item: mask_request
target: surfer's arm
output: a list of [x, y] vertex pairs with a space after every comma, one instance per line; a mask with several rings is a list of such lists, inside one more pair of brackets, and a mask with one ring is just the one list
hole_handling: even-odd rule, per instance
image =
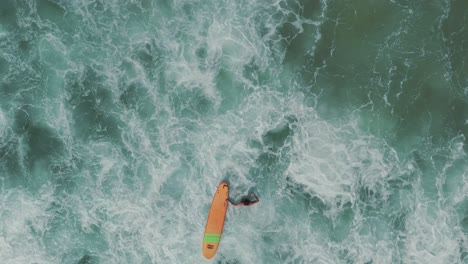
[[259, 198], [254, 194], [256, 193], [252, 193], [252, 194], [255, 198], [256, 200], [252, 202], [251, 203], [250, 205], [254, 204], [259, 202]]
[[231, 203], [231, 205], [235, 206], [239, 206], [243, 204], [241, 202], [237, 203], [232, 202], [230, 198], [228, 198], [229, 203]]

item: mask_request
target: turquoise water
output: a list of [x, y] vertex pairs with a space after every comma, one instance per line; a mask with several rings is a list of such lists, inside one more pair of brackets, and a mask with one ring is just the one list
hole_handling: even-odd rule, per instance
[[[468, 263], [468, 169], [466, 140], [468, 133], [468, 2], [463, 0], [418, 1], [390, 0], [333, 1], [207, 0], [1, 0], [0, 9], [0, 263], [239, 263]], [[252, 207], [229, 207], [219, 252], [211, 262], [203, 259], [201, 248], [204, 227], [213, 192], [221, 180], [229, 180], [233, 200], [254, 191], [261, 201]]]

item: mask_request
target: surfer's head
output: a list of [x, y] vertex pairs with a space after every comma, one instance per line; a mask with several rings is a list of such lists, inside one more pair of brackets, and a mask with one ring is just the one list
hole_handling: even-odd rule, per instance
[[245, 205], [248, 205], [252, 202], [250, 200], [246, 199], [245, 199], [241, 202]]

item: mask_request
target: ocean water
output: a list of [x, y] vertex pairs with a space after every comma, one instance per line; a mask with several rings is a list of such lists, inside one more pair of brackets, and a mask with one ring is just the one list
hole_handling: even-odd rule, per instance
[[[207, 263], [230, 264], [271, 263], [468, 263], [468, 144], [468, 2], [464, 0], [248, 0], [2, 0], [0, 4], [0, 263], [80, 263]], [[234, 201], [254, 190], [261, 202], [251, 207], [229, 207], [219, 250], [213, 260], [204, 260], [201, 251], [204, 226], [214, 190], [223, 179], [229, 181]]]

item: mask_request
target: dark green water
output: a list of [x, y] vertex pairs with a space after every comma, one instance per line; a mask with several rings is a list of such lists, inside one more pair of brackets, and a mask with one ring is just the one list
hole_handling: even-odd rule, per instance
[[[461, 0], [419, 1], [377, 0], [322, 1], [210, 0], [205, 1], [135, 0], [2, 0], [0, 4], [0, 263], [224, 263], [468, 263], [468, 164], [467, 160], [468, 112], [468, 2]], [[206, 217], [215, 187], [223, 180], [229, 180], [233, 200], [254, 191], [261, 202], [251, 207], [230, 207], [219, 250], [213, 261], [206, 261], [200, 252]]]

